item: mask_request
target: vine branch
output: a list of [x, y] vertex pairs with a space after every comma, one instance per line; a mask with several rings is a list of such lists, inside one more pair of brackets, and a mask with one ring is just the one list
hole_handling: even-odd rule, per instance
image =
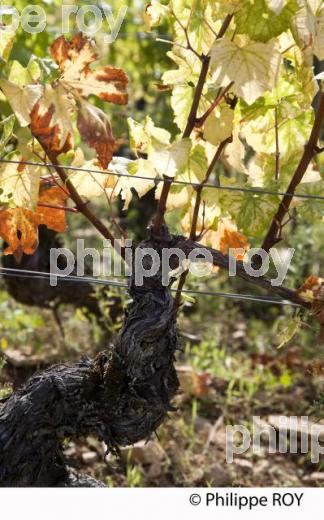
[[[256, 277], [249, 275], [245, 270], [243, 262], [236, 260], [236, 276], [237, 276], [245, 280], [266, 290], [266, 291], [297, 304], [307, 309], [311, 308], [310, 303], [306, 302], [301, 298], [298, 295], [295, 291], [283, 286], [272, 286], [270, 280], [262, 276]], [[176, 246], [184, 252], [187, 258], [192, 250], [199, 249], [206, 250], [211, 253], [213, 260], [213, 265], [220, 267], [229, 271], [230, 267], [230, 257], [213, 248], [207, 247], [184, 237], [179, 237], [177, 241]]]
[[278, 108], [276, 105], [275, 110], [275, 142], [276, 146], [275, 159], [275, 181], [277, 182], [279, 181], [280, 167], [280, 156], [279, 139], [278, 118]]
[[[204, 85], [207, 77], [210, 61], [210, 55], [201, 55], [200, 57], [202, 64], [199, 78], [197, 83], [191, 108], [185, 129], [181, 138], [189, 138], [197, 122], [197, 115]], [[172, 179], [168, 177], [165, 177], [156, 215], [153, 221], [153, 228], [156, 233], [160, 229], [164, 221], [164, 216], [166, 211], [167, 201], [172, 183]], [[233, 13], [226, 16], [216, 39], [219, 39], [223, 37], [233, 17]]]
[[217, 95], [215, 99], [207, 110], [200, 118], [196, 119], [196, 122], [195, 127], [201, 128], [209, 116], [220, 103], [230, 89], [233, 85], [235, 81], [232, 81], [221, 91], [219, 95]]
[[[109, 240], [114, 248], [116, 245], [116, 239], [105, 225], [91, 210], [86, 202], [84, 202], [65, 171], [64, 167], [59, 164], [57, 158], [56, 154], [48, 150], [42, 145], [45, 152], [52, 164], [59, 177], [68, 190], [70, 197], [73, 201], [75, 205], [77, 210], [85, 216], [100, 233], [103, 237]], [[120, 249], [120, 253], [123, 259], [125, 259], [125, 250], [122, 246]]]
[[[196, 187], [196, 197], [191, 228], [189, 239], [193, 241], [197, 240], [200, 237], [197, 237], [197, 228], [199, 213], [201, 202], [201, 198], [202, 192], [204, 185], [208, 182], [209, 178], [225, 147], [232, 139], [232, 135], [226, 139], [219, 145], [215, 154], [207, 170], [205, 177], [198, 187]], [[185, 270], [180, 276], [175, 299], [175, 307], [178, 308], [180, 304], [182, 290], [184, 286], [188, 274], [188, 270]]]
[[64, 211], [66, 212], [77, 213], [80, 211], [76, 208], [72, 208], [64, 206], [56, 205], [45, 203], [38, 202], [37, 205], [37, 206], [51, 209]]
[[191, 229], [190, 236], [189, 238], [192, 240], [197, 240], [198, 237], [196, 235], [198, 219], [199, 215], [199, 211], [201, 203], [201, 197], [204, 186], [209, 180], [209, 178], [216, 164], [220, 158], [226, 145], [233, 140], [231, 135], [230, 137], [221, 142], [217, 149], [217, 150], [207, 170], [205, 177], [198, 187], [196, 187], [196, 198]]
[[317, 144], [319, 137], [322, 123], [324, 119], [324, 94], [322, 91], [320, 98], [319, 103], [310, 137], [304, 148], [304, 151], [299, 163], [288, 187], [287, 192], [283, 197], [276, 213], [272, 220], [270, 227], [262, 244], [262, 248], [267, 252], [277, 243], [280, 241], [280, 232], [284, 218], [288, 214], [291, 203], [296, 189], [302, 180], [305, 173], [311, 161], [318, 152]]
[[[210, 60], [209, 56], [203, 56], [201, 70], [194, 96], [186, 127], [181, 138], [189, 138], [195, 126], [199, 104], [208, 72]], [[153, 224], [154, 231], [157, 232], [161, 227], [164, 221], [164, 215], [166, 211], [167, 200], [172, 183], [172, 178], [165, 177], [159, 202], [156, 215]]]

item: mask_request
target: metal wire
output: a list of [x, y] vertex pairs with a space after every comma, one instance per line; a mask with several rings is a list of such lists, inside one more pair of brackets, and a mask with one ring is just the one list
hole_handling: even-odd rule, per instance
[[[54, 274], [55, 275], [46, 272], [18, 269], [0, 267], [0, 277], [16, 277], [25, 278], [44, 279], [48, 280], [50, 276], [56, 276], [60, 281], [69, 282], [86, 283], [124, 288], [128, 289], [128, 284], [112, 280], [106, 280], [92, 277]], [[248, 301], [254, 301], [264, 303], [282, 305], [288, 305], [296, 307], [301, 307], [297, 304], [286, 300], [280, 300], [265, 296], [260, 297], [247, 294], [186, 290], [181, 291], [186, 294], [211, 296]], [[299, 198], [306, 199], [324, 200], [324, 196], [307, 195], [249, 188], [244, 188], [228, 186], [218, 186], [207, 182], [203, 187], [223, 190], [243, 192], [250, 192], [263, 195], [275, 195], [284, 196], [286, 195]], [[96, 174], [108, 174], [120, 177], [125, 177], [134, 178], [134, 175], [110, 171], [106, 172], [99, 170], [91, 170], [84, 168], [72, 166], [58, 165], [47, 163], [41, 163], [30, 161], [23, 161], [0, 159], [0, 163], [22, 164], [34, 166], [41, 166], [55, 169], [57, 165], [69, 170], [86, 172]], [[173, 184], [197, 187], [201, 185], [198, 183], [170, 179]], [[154, 179], [144, 176], [136, 175], [136, 179], [140, 179], [152, 181]], [[155, 182], [163, 182], [162, 178], [156, 177]], [[178, 289], [171, 289], [175, 293]]]
[[[109, 280], [92, 277], [82, 276], [55, 274], [51, 274], [47, 272], [21, 269], [9, 268], [0, 267], [0, 277], [11, 277], [28, 279], [28, 278], [49, 280], [49, 276], [54, 276], [64, 283], [72, 282], [77, 283], [88, 283], [96, 285], [100, 285], [116, 287], [127, 289], [129, 284], [113, 280]], [[264, 303], [282, 305], [289, 305], [295, 307], [300, 307], [300, 305], [287, 300], [277, 299], [266, 296], [258, 296], [247, 294], [203, 291], [187, 290], [182, 290], [182, 292], [186, 294], [212, 296], [245, 301], [254, 301]], [[171, 289], [171, 291], [176, 293], [178, 289]]]
[[[154, 181], [157, 183], [163, 182], [164, 179], [160, 177], [156, 177], [155, 179], [149, 177], [138, 175], [133, 175], [124, 173], [120, 173], [112, 171], [105, 171], [72, 166], [49, 164], [51, 163], [41, 163], [30, 161], [23, 161], [4, 159], [0, 159], [0, 163], [19, 164], [23, 164], [33, 166], [41, 166], [55, 169], [57, 166], [68, 170], [86, 172], [90, 174], [98, 174], [111, 175], [119, 177], [133, 178], [150, 181]], [[260, 195], [285, 196], [289, 196], [301, 199], [317, 200], [324, 201], [324, 196], [316, 195], [308, 195], [295, 193], [276, 191], [253, 188], [248, 188], [229, 186], [220, 186], [209, 183], [204, 184], [204, 188], [210, 188], [228, 191], [253, 193]], [[199, 183], [174, 179], [168, 179], [173, 184], [186, 186], [199, 187]]]

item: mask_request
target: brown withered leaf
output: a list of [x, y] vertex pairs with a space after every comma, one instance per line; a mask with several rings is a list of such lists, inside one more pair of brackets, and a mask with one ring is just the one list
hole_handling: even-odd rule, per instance
[[[230, 249], [232, 249], [236, 260], [243, 260], [246, 252], [251, 248], [246, 237], [242, 233], [238, 231], [236, 224], [228, 218], [223, 218], [218, 220], [217, 229], [210, 229], [205, 232], [200, 242], [204, 245], [220, 250], [224, 254], [228, 254]], [[219, 271], [219, 267], [214, 265], [212, 269], [215, 274]]]
[[309, 363], [306, 369], [306, 373], [316, 377], [323, 376], [324, 372], [324, 363], [322, 359], [317, 359]]
[[[48, 207], [38, 206], [37, 211], [33, 211], [23, 208], [4, 209], [0, 211], [0, 236], [8, 245], [4, 251], [4, 255], [13, 254], [18, 263], [20, 261], [23, 254], [33, 254], [38, 244], [38, 226], [42, 224], [55, 231], [63, 233], [66, 229], [66, 216], [64, 210]], [[60, 188], [55, 186], [49, 188], [41, 187], [39, 199], [39, 203], [45, 203], [54, 206], [65, 206], [68, 195]]]
[[81, 135], [89, 145], [97, 151], [99, 162], [106, 169], [114, 149], [114, 141], [110, 124], [103, 112], [82, 101], [92, 95], [106, 101], [121, 105], [126, 104], [128, 99], [127, 94], [128, 77], [123, 70], [107, 66], [91, 69], [90, 65], [98, 58], [94, 51], [92, 41], [88, 38], [79, 33], [69, 41], [62, 36], [55, 40], [51, 48], [52, 55], [59, 66], [61, 74], [59, 78], [50, 85], [44, 87], [42, 95], [34, 105], [30, 115], [32, 133], [41, 143], [46, 151], [56, 154], [65, 153], [73, 147], [73, 137], [72, 116], [77, 110], [78, 114], [78, 127]]
[[[40, 217], [41, 221], [40, 223], [46, 225], [48, 228], [58, 232], [65, 232], [67, 226], [66, 217], [66, 213], [64, 209], [51, 208], [51, 207], [38, 206], [37, 213]], [[49, 188], [41, 187], [39, 199], [39, 203], [41, 203], [59, 207], [65, 207], [68, 196], [59, 186], [54, 186]]]
[[36, 249], [38, 241], [38, 226], [41, 222], [41, 216], [34, 212], [33, 211], [21, 208], [15, 208], [0, 211], [0, 235], [8, 245], [4, 251], [4, 255], [13, 254], [17, 262], [20, 261], [23, 253], [32, 254]]
[[102, 168], [106, 169], [112, 158], [115, 147], [115, 141], [110, 123], [104, 112], [100, 109], [86, 102], [81, 104], [78, 112], [77, 125], [78, 129], [83, 140], [92, 148], [96, 150], [99, 162]]
[[207, 231], [202, 238], [201, 243], [219, 250], [224, 254], [228, 254], [229, 249], [240, 249], [244, 250], [244, 253], [237, 251], [234, 256], [238, 260], [243, 260], [245, 253], [249, 250], [250, 246], [246, 237], [242, 233], [238, 231], [236, 224], [226, 217], [218, 220], [217, 230], [212, 229]]
[[154, 85], [157, 91], [158, 90], [160, 92], [169, 92], [173, 90], [173, 85], [166, 84], [166, 85], [159, 83], [155, 83]]
[[196, 370], [189, 366], [181, 366], [177, 368], [177, 372], [182, 392], [186, 395], [201, 398], [208, 396], [210, 394], [211, 386], [211, 377], [209, 373], [196, 371]]
[[219, 248], [222, 253], [228, 254], [229, 249], [240, 249], [244, 250], [244, 253], [237, 252], [235, 255], [236, 260], [243, 260], [246, 251], [248, 251], [250, 247], [246, 237], [241, 233], [237, 229], [236, 225], [227, 219], [222, 219], [219, 223], [218, 228], [218, 232], [220, 237]]
[[296, 294], [301, 298], [308, 302], [313, 302], [320, 290], [324, 282], [324, 279], [314, 276], [309, 276], [305, 281], [300, 288], [297, 289]]
[[[78, 70], [82, 70], [89, 66], [89, 64], [97, 60], [97, 55], [94, 50], [92, 41], [90, 40], [80, 32], [74, 36], [70, 42], [62, 35], [55, 40], [50, 48], [51, 54], [63, 73], [73, 62]], [[82, 49], [82, 54], [79, 53]]]
[[128, 100], [127, 90], [128, 78], [123, 70], [107, 66], [101, 67], [94, 69], [90, 69], [90, 64], [98, 59], [94, 51], [92, 41], [78, 32], [69, 43], [63, 36], [59, 37], [51, 46], [51, 54], [62, 72], [59, 81], [67, 91], [74, 90], [81, 96], [86, 99], [89, 95], [94, 95], [103, 100], [117, 104], [122, 105], [126, 104]]
[[67, 97], [64, 91], [60, 92], [60, 87], [56, 90], [50, 86], [46, 86], [42, 98], [36, 103], [30, 115], [31, 122], [30, 127], [32, 134], [36, 137], [46, 150], [58, 155], [68, 151], [73, 147], [73, 131], [71, 122], [71, 118], [73, 111], [73, 107], [72, 103]]
[[296, 294], [305, 301], [311, 304], [311, 310], [314, 315], [317, 319], [321, 325], [320, 334], [318, 339], [322, 344], [324, 341], [324, 279], [319, 277], [313, 276], [309, 276], [305, 281], [301, 287], [296, 291]]

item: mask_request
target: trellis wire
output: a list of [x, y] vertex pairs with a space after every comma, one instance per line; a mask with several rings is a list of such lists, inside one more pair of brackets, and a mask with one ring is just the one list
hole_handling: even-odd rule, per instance
[[[119, 177], [133, 178], [159, 183], [165, 180], [161, 177], [156, 177], [155, 179], [145, 176], [122, 173], [118, 173], [113, 171], [106, 171], [72, 166], [62, 165], [58, 165], [47, 163], [41, 163], [30, 161], [23, 161], [4, 159], [0, 159], [0, 163], [19, 164], [52, 168], [60, 167], [65, 169], [74, 171], [87, 172], [90, 174], [98, 174], [111, 175]], [[247, 188], [231, 186], [220, 186], [209, 183], [205, 183], [203, 188], [209, 188], [227, 191], [243, 192], [252, 193], [260, 195], [285, 196], [290, 196], [296, 198], [303, 199], [324, 201], [324, 196], [316, 195], [310, 195], [278, 191], [266, 190], [254, 188]], [[187, 186], [198, 187], [202, 184], [198, 183], [168, 178], [172, 184]]]
[[[102, 285], [127, 289], [129, 284], [122, 282], [92, 277], [82, 276], [56, 274], [52, 275], [49, 272], [20, 269], [0, 267], [0, 277], [11, 277], [28, 279], [28, 278], [48, 280], [50, 276], [54, 276], [64, 283], [88, 283], [96, 285]], [[254, 301], [264, 303], [282, 305], [289, 305], [295, 307], [301, 307], [297, 304], [289, 301], [288, 300], [278, 299], [266, 296], [257, 296], [248, 294], [216, 292], [206, 291], [184, 290], [182, 292], [186, 294], [212, 296], [245, 301]], [[178, 289], [171, 289], [172, 292], [176, 292]]]
[[[286, 300], [280, 300], [265, 296], [263, 297], [257, 297], [253, 295], [230, 293], [187, 290], [182, 290], [183, 293], [190, 294], [223, 297], [233, 299], [281, 305], [288, 305], [296, 307], [301, 307], [297, 304]], [[299, 198], [306, 199], [324, 200], [324, 196], [307, 195], [284, 192], [279, 192], [249, 188], [244, 188], [229, 186], [218, 186], [207, 182], [203, 187], [230, 191], [249, 192], [264, 195], [277, 195], [282, 196], [286, 195]], [[122, 177], [134, 178], [134, 175], [109, 171], [105, 172], [101, 170], [91, 170], [79, 167], [62, 165], [56, 165], [48, 163], [41, 163], [30, 161], [21, 161], [4, 159], [0, 159], [0, 163], [23, 164], [33, 166], [38, 166], [52, 168], [59, 166], [69, 170], [86, 172], [96, 174], [106, 174]], [[69, 282], [87, 283], [125, 288], [129, 285], [113, 280], [106, 280], [90, 277], [67, 276], [63, 275], [55, 274], [60, 281]], [[12, 269], [0, 267], [1, 272], [0, 276], [13, 277], [43, 279], [48, 279], [51, 273], [24, 270], [20, 269]], [[201, 184], [188, 181], [182, 181], [174, 179], [170, 179], [173, 184], [197, 187]], [[159, 182], [163, 182], [163, 178], [159, 177], [155, 179], [143, 176], [136, 175], [137, 179]], [[171, 290], [176, 293], [176, 288]]]

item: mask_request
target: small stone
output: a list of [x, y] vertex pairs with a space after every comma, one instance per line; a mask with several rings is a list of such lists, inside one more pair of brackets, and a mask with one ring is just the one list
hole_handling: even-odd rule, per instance
[[324, 472], [314, 472], [309, 475], [306, 476], [302, 479], [304, 483], [314, 483], [319, 482], [323, 483], [324, 481]]
[[167, 456], [158, 441], [151, 441], [147, 442], [141, 441], [134, 445], [121, 448], [121, 455], [124, 460], [128, 460], [134, 463], [139, 463], [143, 465], [147, 464], [151, 464], [155, 463], [160, 462]]
[[94, 437], [90, 436], [89, 435], [86, 439], [89, 450], [87, 451], [92, 451], [96, 452], [100, 455], [104, 455], [107, 450], [105, 449], [104, 445], [105, 444]]
[[99, 457], [98, 453], [97, 453], [93, 451], [89, 451], [82, 454], [82, 459], [85, 464], [92, 464], [97, 461], [98, 461]]
[[159, 463], [155, 463], [151, 464], [147, 473], [147, 477], [151, 479], [154, 479], [160, 477], [162, 472], [162, 465]]
[[191, 482], [190, 483], [195, 486], [196, 485], [198, 485], [203, 481], [204, 477], [204, 472], [203, 468], [196, 467], [192, 473], [191, 472], [190, 478]]
[[235, 465], [238, 466], [246, 472], [248, 472], [252, 470], [253, 466], [251, 462], [249, 460], [237, 458], [237, 459], [234, 460]]
[[200, 442], [205, 443], [208, 441], [211, 434], [212, 428], [212, 424], [208, 421], [202, 418], [198, 417], [196, 421], [195, 427], [196, 427], [197, 434], [199, 437]]
[[211, 440], [212, 443], [220, 447], [226, 448], [227, 438], [226, 431], [223, 429], [221, 429], [214, 433]]
[[73, 446], [66, 448], [64, 451], [64, 455], [68, 458], [72, 457], [76, 454], [76, 450], [75, 446]]
[[230, 485], [231, 478], [229, 472], [219, 465], [220, 464], [215, 463], [205, 472], [204, 477], [205, 484], [214, 487], [225, 487]]
[[258, 462], [254, 465], [254, 474], [257, 475], [265, 472], [269, 467], [269, 461], [265, 459]]

